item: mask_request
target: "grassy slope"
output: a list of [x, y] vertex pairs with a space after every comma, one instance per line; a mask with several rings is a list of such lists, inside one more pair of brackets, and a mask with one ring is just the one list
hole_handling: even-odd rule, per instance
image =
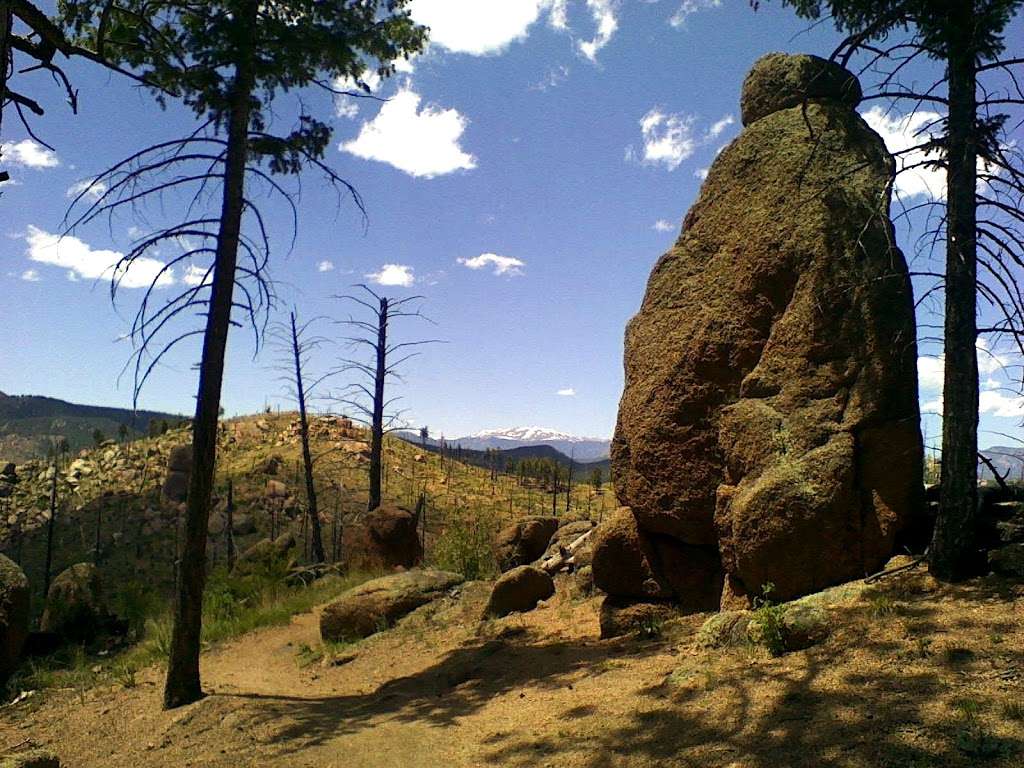
[[[93, 470], [73, 487], [61, 480], [52, 574], [76, 562], [93, 559], [97, 526], [100, 530], [102, 572], [111, 594], [146, 592], [151, 595], [166, 595], [173, 581], [175, 553], [182, 533], [179, 507], [160, 501], [159, 487], [170, 448], [189, 441], [188, 430], [176, 430], [157, 438], [142, 439], [125, 446], [83, 451], [80, 460]], [[501, 476], [493, 484], [486, 470], [450, 461], [442, 468], [440, 458], [396, 438], [385, 441], [385, 501], [412, 507], [421, 491], [427, 494], [427, 558], [432, 559], [444, 531], [451, 526], [488, 535], [502, 524], [526, 514], [551, 514], [552, 496], [539, 487], [520, 487], [513, 478]], [[261, 469], [270, 456], [279, 456], [284, 463], [274, 479], [284, 482], [300, 508], [305, 498], [294, 413], [236, 418], [224, 423], [218, 457], [217, 484], [222, 498], [229, 478], [235, 487], [236, 515], [252, 515], [257, 532], [235, 539], [241, 549], [270, 533], [271, 505], [264, 499], [268, 478]], [[31, 464], [18, 467], [22, 479], [13, 498], [0, 501], [0, 550], [21, 563], [32, 584], [35, 614], [41, 610], [49, 485], [43, 465]], [[333, 521], [365, 511], [367, 495], [366, 459], [343, 447], [360, 448], [357, 440], [342, 439], [329, 418], [314, 422], [317, 487], [327, 543], [331, 540]], [[575, 487], [569, 515], [598, 517], [615, 503], [609, 486], [597, 495], [589, 484]], [[209, 540], [211, 563], [224, 562], [225, 538], [215, 533]], [[288, 524], [300, 535], [303, 531], [300, 515]], [[564, 493], [556, 501], [559, 514], [566, 514]], [[219, 517], [224, 506], [218, 506], [213, 517]]]

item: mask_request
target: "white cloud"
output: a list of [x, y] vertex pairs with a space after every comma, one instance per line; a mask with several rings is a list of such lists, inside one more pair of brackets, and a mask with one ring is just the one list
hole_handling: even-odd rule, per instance
[[570, 68], [562, 64], [549, 69], [543, 78], [531, 87], [531, 90], [544, 91], [558, 86], [568, 78]]
[[906, 152], [896, 157], [898, 173], [894, 185], [897, 195], [907, 199], [924, 196], [934, 199], [944, 199], [946, 192], [946, 175], [944, 169], [933, 167], [914, 167], [927, 160], [937, 160], [937, 154], [926, 155], [921, 149], [906, 151], [940, 134], [942, 116], [936, 112], [921, 111], [905, 116], [891, 115], [883, 106], [875, 106], [861, 114], [867, 124], [880, 135], [891, 153]]
[[597, 27], [594, 38], [589, 41], [581, 41], [578, 46], [582, 54], [591, 61], [595, 61], [597, 54], [611, 39], [618, 27], [616, 15], [616, 0], [586, 0]]
[[410, 11], [415, 21], [430, 27], [430, 42], [453, 52], [481, 55], [500, 53], [512, 43], [525, 38], [531, 25], [536, 22], [544, 8], [554, 5], [552, 24], [565, 23], [564, 4], [550, 0], [412, 0]]
[[997, 391], [987, 390], [979, 393], [979, 414], [990, 414], [997, 417], [1012, 418], [1019, 418], [1024, 416], [1024, 396], [1016, 395], [1007, 395]]
[[735, 117], [731, 114], [729, 114], [712, 124], [708, 131], [708, 139], [714, 139], [719, 137], [726, 129], [735, 123]]
[[556, 395], [570, 397], [577, 395], [574, 388], [568, 387], [570, 388], [564, 388], [557, 390]]
[[71, 198], [75, 198], [85, 192], [85, 198], [95, 201], [99, 199], [106, 192], [107, 188], [106, 184], [92, 180], [86, 179], [73, 184], [66, 190], [66, 197]]
[[476, 168], [476, 158], [461, 149], [459, 142], [468, 121], [455, 109], [442, 109], [431, 104], [419, 109], [421, 97], [406, 86], [382, 106], [378, 114], [373, 120], [363, 123], [357, 138], [340, 145], [341, 149], [359, 157], [387, 163], [415, 177], [430, 178], [463, 169]]
[[697, 142], [693, 134], [694, 117], [682, 113], [670, 114], [664, 112], [656, 106], [643, 116], [640, 122], [643, 145], [642, 161], [646, 164], [661, 164], [671, 171], [678, 167], [681, 162], [692, 155], [696, 148]]
[[493, 253], [484, 253], [475, 257], [469, 258], [458, 258], [457, 262], [475, 271], [493, 265], [493, 274], [497, 275], [516, 276], [521, 276], [526, 263], [517, 258], [498, 255]]
[[60, 162], [55, 152], [30, 139], [26, 139], [19, 142], [0, 144], [0, 153], [8, 164], [32, 168], [50, 168], [59, 166]]
[[710, 167], [704, 167], [706, 168], [701, 168], [694, 171], [694, 176], [702, 180], [706, 179], [709, 173]]
[[[1007, 368], [1019, 368], [1021, 361], [1015, 356], [993, 351], [987, 341], [982, 338], [976, 343], [979, 374], [983, 377], [981, 390], [979, 394], [979, 413], [992, 415], [997, 417], [1016, 418], [1024, 416], [1024, 396], [1016, 393], [1005, 394], [1009, 389], [1006, 383], [994, 378], [994, 374], [1001, 374], [1007, 379]], [[920, 405], [922, 412], [929, 412], [941, 415], [943, 403], [942, 393], [944, 386], [944, 356], [919, 356], [917, 364], [920, 389], [934, 395]]]
[[669, 232], [674, 230], [674, 225], [670, 221], [663, 219], [659, 219], [653, 224], [652, 228], [659, 232]]
[[190, 264], [182, 277], [182, 281], [189, 286], [195, 286], [212, 283], [212, 271], [208, 276], [207, 269], [194, 264]]
[[549, 16], [549, 23], [553, 28], [564, 31], [568, 29], [567, 10], [567, 0], [551, 0]]
[[[115, 276], [115, 265], [123, 256], [121, 252], [94, 249], [82, 240], [72, 236], [61, 237], [30, 226], [25, 237], [28, 248], [27, 255], [31, 261], [60, 267], [67, 270], [69, 280], [110, 278]], [[164, 287], [174, 283], [172, 270], [159, 274], [165, 265], [156, 259], [141, 257], [135, 260], [130, 269], [116, 273], [122, 288], [148, 288], [158, 276], [157, 287]]]
[[29, 269], [22, 272], [21, 277], [22, 280], [28, 282], [39, 282], [41, 278], [38, 271], [34, 269]]
[[721, 0], [684, 0], [680, 6], [669, 19], [669, 23], [676, 28], [684, 27], [689, 17], [693, 14], [703, 10], [721, 7]]
[[944, 374], [943, 372], [944, 360], [942, 356], [920, 356], [917, 361], [917, 365], [919, 385], [922, 389], [941, 391], [944, 383]]
[[322, 273], [327, 272], [333, 271], [335, 267], [334, 263], [329, 260], [323, 260], [317, 263], [317, 271]]
[[359, 107], [356, 101], [355, 97], [337, 96], [335, 99], [335, 112], [336, 116], [347, 119], [354, 119], [359, 113]]
[[378, 272], [365, 274], [365, 276], [373, 282], [379, 285], [386, 286], [393, 286], [408, 287], [412, 286], [416, 279], [413, 274], [414, 268], [407, 265], [393, 264], [384, 264]]

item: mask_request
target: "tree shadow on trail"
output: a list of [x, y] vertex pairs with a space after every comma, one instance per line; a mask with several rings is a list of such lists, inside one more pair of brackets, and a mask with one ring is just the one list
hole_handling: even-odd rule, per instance
[[[413, 723], [447, 728], [503, 697], [514, 709], [517, 693], [532, 698], [537, 691], [554, 692], [611, 670], [606, 690], [552, 699], [540, 718], [524, 703], [524, 717], [513, 729], [481, 736], [475, 755], [482, 764], [525, 766], [547, 764], [597, 768], [656, 765], [749, 768], [1014, 768], [1024, 765], [1024, 722], [1012, 703], [1024, 700], [1024, 591], [988, 580], [938, 591], [920, 590], [911, 578], [877, 586], [859, 600], [835, 609], [834, 635], [821, 646], [773, 660], [752, 649], [700, 651], [668, 657], [670, 642], [555, 642], [517, 645], [498, 640], [459, 647], [422, 672], [390, 681], [370, 694], [305, 699], [240, 694], [259, 703], [259, 720], [269, 724], [279, 720], [275, 738], [312, 746], [385, 723]], [[642, 672], [630, 662], [657, 656], [659, 661]], [[658, 679], [636, 689], [641, 676], [648, 680], [654, 667]]]

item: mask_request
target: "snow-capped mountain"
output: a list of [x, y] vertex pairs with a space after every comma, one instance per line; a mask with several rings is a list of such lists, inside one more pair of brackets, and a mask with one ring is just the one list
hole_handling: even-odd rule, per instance
[[516, 428], [484, 430], [468, 436], [445, 440], [451, 445], [460, 445], [465, 449], [482, 450], [490, 448], [507, 449], [525, 446], [548, 445], [580, 462], [599, 461], [608, 458], [611, 440], [591, 437], [580, 437], [556, 430], [542, 427], [514, 427]]

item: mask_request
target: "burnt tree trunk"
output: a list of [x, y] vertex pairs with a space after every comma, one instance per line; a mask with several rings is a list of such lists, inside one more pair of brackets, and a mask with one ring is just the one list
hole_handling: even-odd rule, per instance
[[949, 26], [948, 57], [949, 107], [947, 145], [947, 196], [945, 310], [944, 331], [945, 349], [942, 456], [940, 506], [929, 557], [930, 572], [939, 579], [956, 580], [969, 575], [975, 540], [974, 529], [977, 488], [978, 372], [976, 345], [976, 275], [977, 271], [976, 218], [977, 135], [976, 128], [976, 65], [973, 39], [973, 2], [961, 0], [953, 5]]
[[226, 347], [230, 325], [244, 198], [251, 96], [254, 85], [252, 38], [258, 4], [253, 0], [247, 4], [239, 34], [243, 41], [231, 89], [221, 215], [210, 299], [202, 353], [197, 401], [193, 429], [193, 465], [188, 493], [185, 542], [178, 571], [174, 620], [164, 697], [164, 707], [169, 709], [191, 703], [202, 697], [199, 664], [207, 536], [216, 452], [217, 427]]
[[307, 500], [307, 510], [312, 540], [313, 557], [318, 564], [326, 561], [323, 543], [313, 472], [313, 463], [310, 447], [308, 421], [302, 375], [300, 349], [295, 315], [293, 311], [290, 316], [296, 387], [299, 410], [301, 439]]
[[381, 488], [384, 406], [384, 392], [387, 373], [386, 359], [387, 355], [387, 330], [389, 306], [389, 299], [381, 297], [379, 301], [377, 339], [375, 346], [376, 363], [375, 368], [373, 402], [371, 421], [371, 434], [369, 478], [369, 493], [368, 510], [377, 509], [381, 503]]
[[234, 517], [233, 481], [229, 479], [227, 491], [226, 514], [226, 558], [228, 573], [232, 572], [235, 564], [236, 554], [233, 529]]
[[57, 500], [57, 480], [58, 466], [55, 458], [52, 466], [53, 476], [51, 482], [49, 505], [50, 515], [47, 528], [47, 535], [44, 570], [43, 595], [44, 601], [48, 593], [51, 579], [52, 557], [56, 520]]

